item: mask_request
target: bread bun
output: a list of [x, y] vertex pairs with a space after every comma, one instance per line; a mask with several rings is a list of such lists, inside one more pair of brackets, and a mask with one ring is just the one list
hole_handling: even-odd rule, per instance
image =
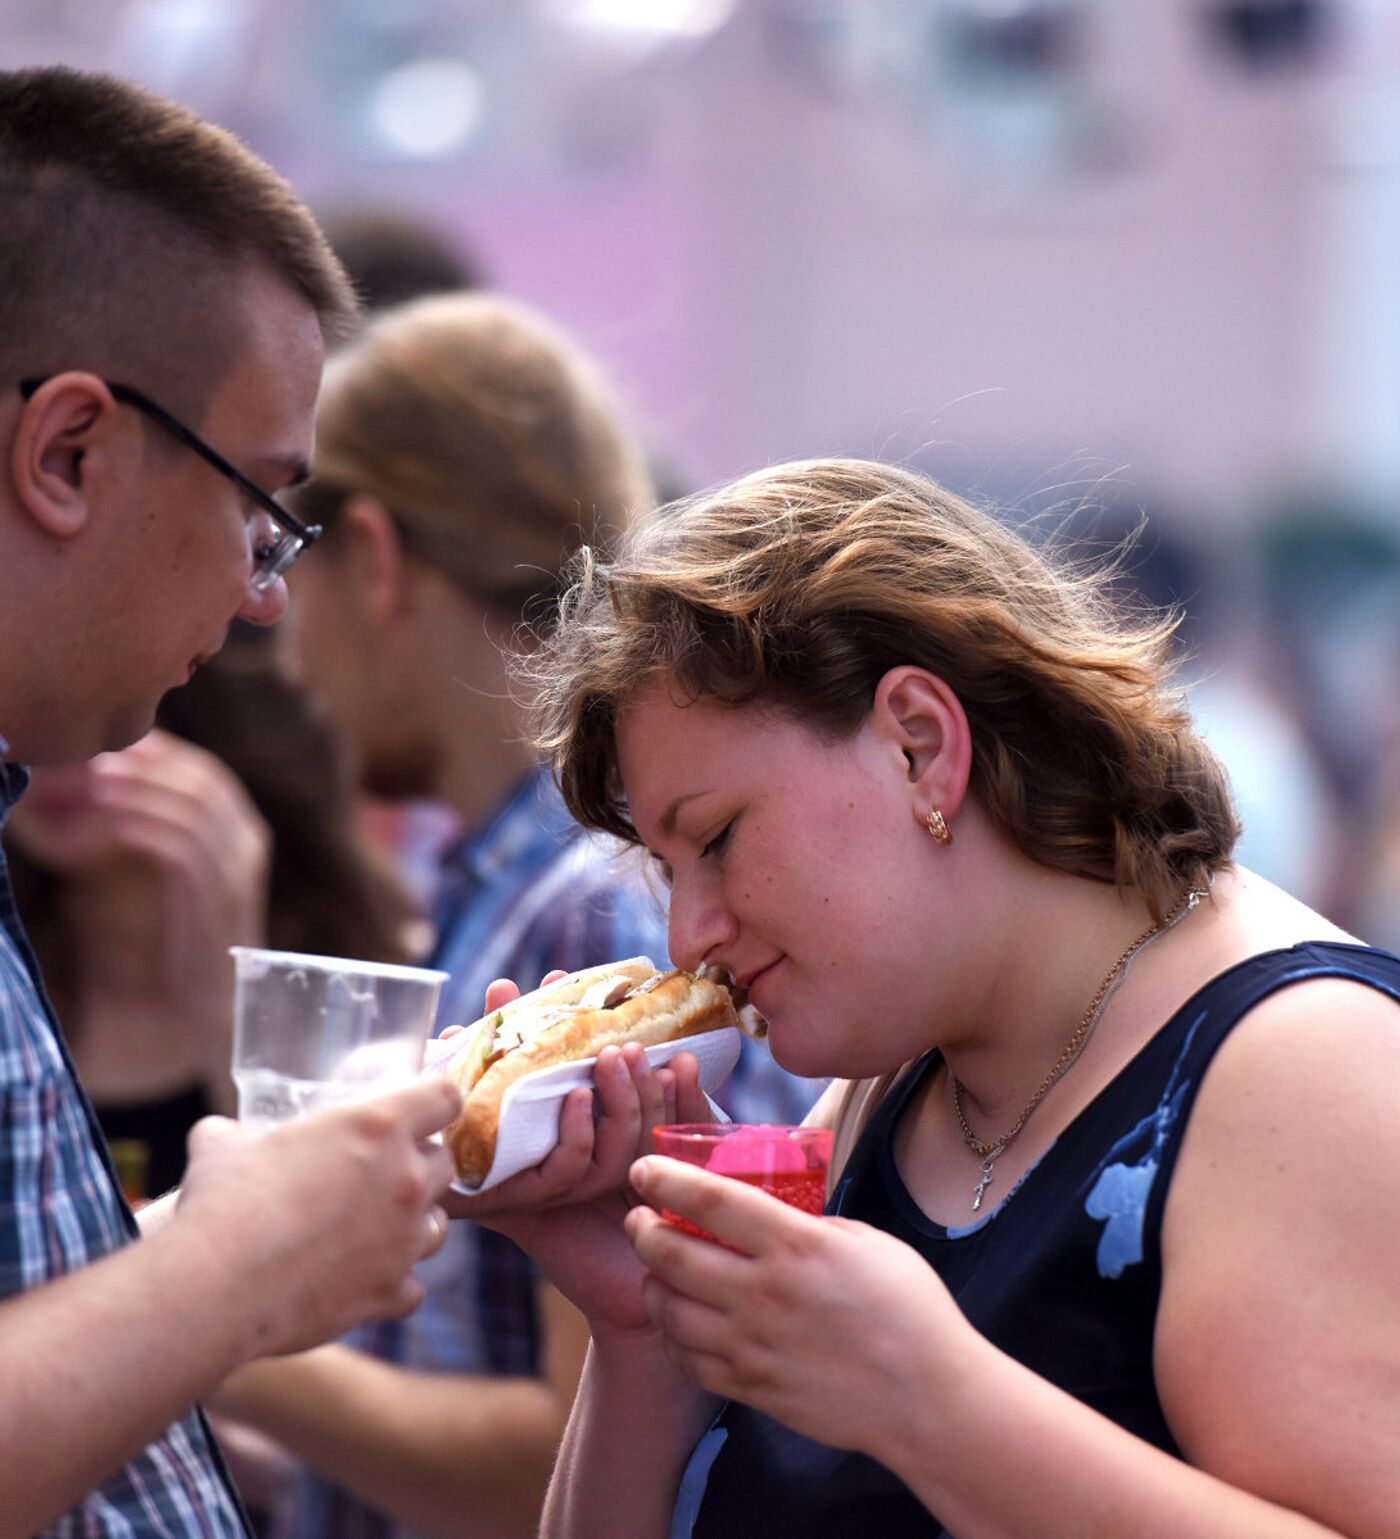
[[441, 1070], [463, 1091], [463, 1110], [443, 1135], [465, 1185], [478, 1186], [485, 1180], [493, 1163], [504, 1097], [509, 1087], [533, 1071], [595, 1057], [603, 1047], [635, 1042], [650, 1046], [739, 1024], [729, 990], [721, 982], [677, 969], [658, 971], [645, 957], [583, 970], [517, 999], [470, 1026]]

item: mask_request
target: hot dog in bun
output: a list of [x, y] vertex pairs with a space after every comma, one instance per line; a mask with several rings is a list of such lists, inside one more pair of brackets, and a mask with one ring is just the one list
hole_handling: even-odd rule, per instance
[[582, 970], [519, 998], [482, 1018], [453, 1041], [452, 1055], [438, 1066], [463, 1091], [463, 1111], [443, 1135], [465, 1185], [479, 1186], [492, 1169], [504, 1095], [511, 1085], [533, 1071], [596, 1056], [603, 1047], [634, 1041], [649, 1046], [740, 1024], [731, 990], [716, 978], [675, 969], [660, 972], [644, 957]]

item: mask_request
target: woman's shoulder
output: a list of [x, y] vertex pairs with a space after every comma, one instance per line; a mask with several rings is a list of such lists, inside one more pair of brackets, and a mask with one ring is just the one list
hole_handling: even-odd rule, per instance
[[1220, 916], [1222, 930], [1244, 954], [1277, 950], [1311, 942], [1362, 945], [1359, 940], [1313, 908], [1248, 868], [1237, 866], [1219, 874], [1212, 886], [1208, 904]]
[[1186, 947], [1154, 978], [1154, 1016], [1165, 1023], [1115, 1082], [1115, 1096], [1158, 1097], [1158, 1110], [1168, 1106], [1176, 1133], [1170, 1158], [1209, 1146], [1211, 1158], [1230, 1164], [1241, 1139], [1255, 1137], [1267, 1145], [1280, 1125], [1296, 1140], [1303, 1135], [1292, 1124], [1309, 1095], [1318, 1096], [1322, 1082], [1341, 1086], [1375, 1073], [1391, 1097], [1400, 1097], [1400, 957], [1368, 946], [1265, 881], [1242, 870], [1219, 879]]
[[1325, 977], [1354, 978], [1351, 989], [1383, 993], [1400, 979], [1400, 959], [1370, 946], [1256, 874], [1240, 868], [1221, 874], [1193, 922], [1188, 945], [1158, 977], [1155, 992], [1161, 1020], [1213, 1014], [1215, 1031], [1232, 1035], [1245, 1016], [1282, 1017], [1298, 1007], [1284, 1002], [1294, 986], [1316, 988]]
[[1284, 951], [1261, 954], [1240, 968], [1257, 974], [1261, 993], [1241, 1014], [1218, 1052], [1213, 1066], [1219, 1079], [1231, 1073], [1242, 1075], [1260, 1091], [1277, 1080], [1294, 1078], [1315, 1086], [1320, 1079], [1352, 1078], [1360, 1061], [1379, 1049], [1400, 1077], [1400, 957], [1357, 944], [1303, 942]]
[[[1319, 1168], [1338, 1136], [1364, 1143], [1381, 1129], [1398, 1126], [1393, 1110], [1400, 1101], [1400, 957], [1350, 941], [1308, 940], [1250, 956], [1216, 982], [1215, 997], [1230, 996], [1205, 1064], [1182, 1153], [1183, 1163], [1238, 1164], [1244, 1148], [1288, 1148], [1290, 1169]], [[1396, 1174], [1400, 1179], [1400, 1144], [1395, 1142]], [[1389, 1131], [1381, 1143], [1391, 1148]]]

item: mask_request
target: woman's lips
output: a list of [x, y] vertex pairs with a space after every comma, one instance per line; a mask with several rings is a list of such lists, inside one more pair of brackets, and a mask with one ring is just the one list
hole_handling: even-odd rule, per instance
[[747, 992], [750, 1000], [762, 1014], [767, 1015], [768, 1010], [760, 993], [784, 959], [780, 957], [751, 977], [747, 983]]

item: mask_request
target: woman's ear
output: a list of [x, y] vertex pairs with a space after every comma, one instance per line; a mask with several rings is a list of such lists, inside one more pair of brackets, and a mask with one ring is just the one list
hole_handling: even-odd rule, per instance
[[117, 446], [120, 410], [104, 382], [95, 375], [75, 371], [57, 375], [39, 387], [21, 409], [10, 451], [10, 476], [15, 498], [42, 531], [57, 539], [70, 539], [87, 527], [91, 517], [94, 492], [101, 477], [111, 472], [119, 457]]
[[338, 548], [347, 580], [353, 588], [367, 620], [378, 626], [388, 625], [411, 607], [412, 577], [399, 530], [385, 505], [367, 494], [353, 494], [342, 507], [339, 526], [332, 537]]
[[970, 775], [972, 750], [970, 728], [959, 698], [939, 676], [915, 665], [902, 665], [889, 670], [879, 681], [871, 711], [871, 725], [901, 757], [915, 817], [922, 823], [931, 808], [937, 808], [949, 822], [964, 800]]

